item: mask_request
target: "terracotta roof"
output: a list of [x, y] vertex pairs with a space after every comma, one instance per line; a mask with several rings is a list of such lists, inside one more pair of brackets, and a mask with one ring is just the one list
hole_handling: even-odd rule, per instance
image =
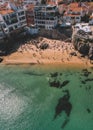
[[48, 3], [46, 4], [53, 5], [59, 4], [57, 3], [64, 1], [62, 0], [56, 0], [58, 1], [54, 0], [56, 1], [50, 0], [45, 1]]
[[2, 5], [0, 5], [0, 10], [5, 9], [7, 8], [8, 4], [8, 2], [6, 2]]
[[72, 17], [81, 16], [78, 14], [64, 14], [64, 16], [68, 16]]
[[78, 7], [78, 3], [76, 2], [72, 3], [71, 4], [70, 2], [69, 7], [72, 8]]
[[29, 4], [27, 5], [26, 6], [27, 10], [33, 10], [35, 6], [33, 5], [35, 4]]
[[78, 11], [79, 13], [82, 9], [82, 7], [70, 7], [69, 10], [74, 11]]
[[2, 10], [1, 12], [0, 10], [0, 14], [4, 15], [9, 14], [15, 12], [12, 10]]
[[56, 5], [56, 3], [51, 1], [49, 2], [47, 2], [47, 4], [52, 5]]

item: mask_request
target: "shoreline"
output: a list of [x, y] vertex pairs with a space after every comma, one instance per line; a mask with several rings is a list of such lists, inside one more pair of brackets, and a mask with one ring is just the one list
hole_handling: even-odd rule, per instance
[[[31, 65], [38, 64], [52, 64], [52, 65], [56, 64], [76, 66], [78, 65], [79, 66], [88, 66], [86, 67], [91, 66], [89, 67], [93, 66], [93, 64], [91, 64], [89, 59], [86, 57], [82, 57], [73, 47], [72, 43], [68, 42], [66, 42], [58, 40], [53, 40], [45, 38], [42, 38], [42, 41], [41, 39], [37, 40], [39, 39], [32, 39], [29, 43], [21, 44], [18, 48], [14, 47], [16, 51], [7, 56], [3, 56], [2, 59], [3, 57], [3, 62], [0, 64], [5, 65], [14, 65], [31, 64]], [[47, 43], [49, 46], [48, 48], [43, 50], [39, 48], [43, 43]], [[71, 55], [72, 52], [75, 55]], [[35, 43], [36, 41], [36, 45], [32, 43]]]

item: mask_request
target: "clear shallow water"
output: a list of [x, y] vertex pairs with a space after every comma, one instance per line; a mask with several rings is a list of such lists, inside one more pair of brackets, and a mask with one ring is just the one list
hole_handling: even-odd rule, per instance
[[[82, 72], [82, 68], [72, 68], [57, 66], [27, 66], [11, 66], [3, 67], [5, 66], [0, 66], [0, 130], [62, 130], [62, 125], [67, 117], [66, 113], [64, 112], [57, 116], [57, 117], [54, 121], [55, 109], [58, 103], [59, 98], [64, 96], [64, 94], [63, 90], [69, 90], [70, 95], [70, 99], [69, 100], [72, 105], [72, 109], [70, 114], [68, 123], [65, 125], [64, 129], [67, 130], [92, 130], [93, 128], [93, 80], [89, 81], [89, 80], [85, 83], [81, 83], [87, 79], [92, 79], [93, 77], [93, 69], [89, 68], [88, 69], [89, 72], [91, 72], [88, 77], [84, 76], [84, 73]], [[50, 87], [49, 82], [50, 77], [51, 79], [50, 73], [54, 73], [52, 72], [58, 72], [58, 76], [57, 79], [61, 82], [66, 81], [64, 80], [69, 80], [69, 83], [62, 88], [60, 88]]]

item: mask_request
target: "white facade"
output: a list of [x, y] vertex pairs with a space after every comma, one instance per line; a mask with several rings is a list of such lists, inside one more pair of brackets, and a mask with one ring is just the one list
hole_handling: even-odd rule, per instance
[[34, 11], [35, 13], [35, 20], [34, 20], [37, 27], [44, 28], [47, 30], [51, 30], [56, 26], [58, 22], [58, 18], [56, 14], [57, 11], [56, 6], [36, 6]]
[[74, 10], [74, 7], [72, 11], [72, 9], [68, 9], [66, 13], [64, 14], [63, 19], [64, 21], [69, 22], [72, 24], [75, 23], [80, 23], [81, 22], [81, 18], [83, 15], [82, 8], [75, 8]]
[[38, 2], [39, 4], [41, 0], [24, 0], [23, 3], [26, 4], [32, 4], [36, 5]]
[[[10, 10], [5, 10], [6, 12], [4, 15], [1, 11], [0, 18], [0, 24], [3, 29], [3, 31], [7, 34], [11, 33], [27, 25], [26, 21], [26, 17], [25, 12], [22, 8], [17, 8], [19, 9], [15, 9], [17, 10], [15, 11], [8, 9]], [[11, 10], [10, 11], [10, 12], [7, 11]]]
[[67, 16], [63, 16], [63, 21], [66, 22], [70, 22], [71, 24], [76, 23], [80, 23], [81, 21], [81, 16], [79, 15], [73, 15], [75, 16], [71, 15], [65, 15]]
[[23, 9], [19, 9], [16, 13], [17, 14], [17, 18], [20, 25], [21, 23], [21, 27], [28, 25], [27, 24], [26, 19], [26, 15], [24, 10]]

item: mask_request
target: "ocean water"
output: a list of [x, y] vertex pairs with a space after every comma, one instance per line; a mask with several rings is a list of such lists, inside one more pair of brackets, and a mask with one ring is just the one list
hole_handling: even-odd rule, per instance
[[[18, 66], [0, 66], [0, 130], [63, 130], [61, 129], [68, 130], [92, 130], [93, 128], [93, 68], [72, 67], [68, 67], [59, 65], [52, 66], [48, 65], [46, 66], [42, 65], [40, 66], [34, 65], [24, 66], [20, 66], [16, 65]], [[67, 103], [68, 103], [72, 106], [68, 116], [65, 110], [58, 112], [56, 109], [58, 108], [59, 99], [64, 97], [68, 91], [69, 97]], [[61, 85], [50, 84], [50, 80], [52, 82], [57, 81], [55, 82], [59, 81]], [[65, 84], [62, 85], [63, 81]], [[61, 103], [61, 108], [63, 104]], [[56, 113], [56, 118], [54, 118]]]

